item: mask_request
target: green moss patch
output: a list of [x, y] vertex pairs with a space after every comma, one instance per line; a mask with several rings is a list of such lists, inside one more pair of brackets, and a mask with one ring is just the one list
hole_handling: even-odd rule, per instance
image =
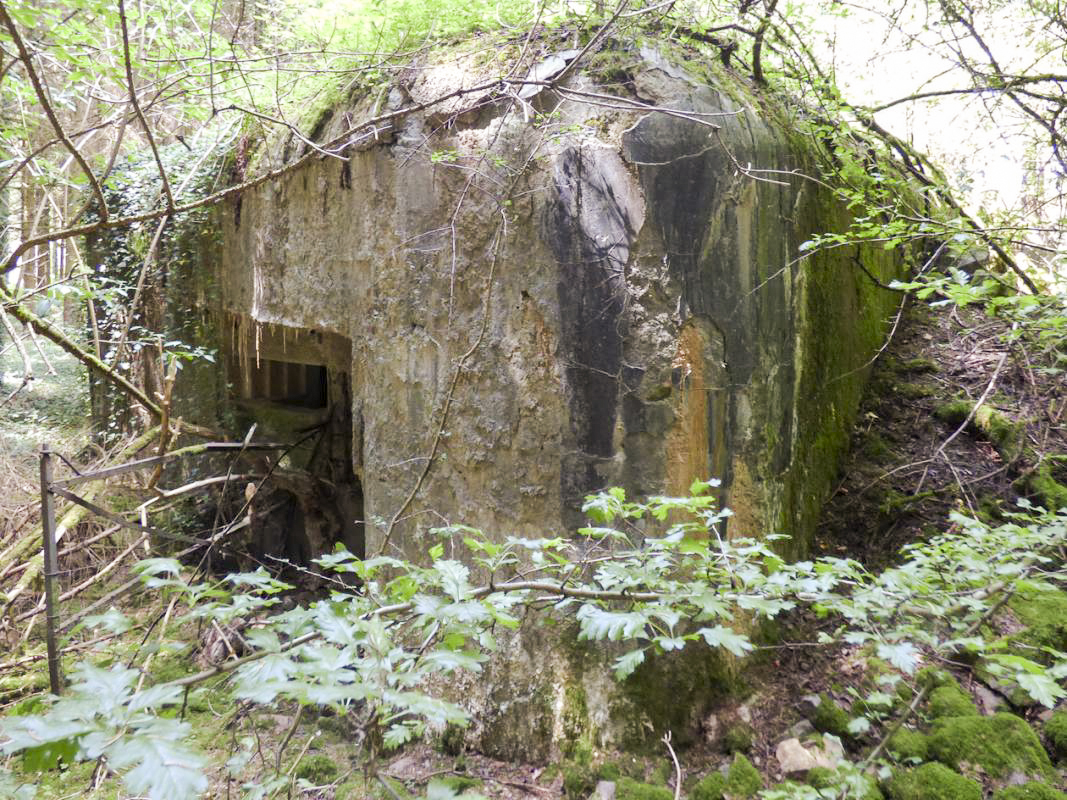
[[622, 777], [616, 783], [616, 800], [673, 800], [675, 794], [670, 790], [663, 787], [637, 781], [630, 778]]
[[1054, 754], [1059, 759], [1067, 759], [1067, 711], [1055, 711], [1044, 727], [1044, 732]]
[[955, 684], [955, 679], [946, 671], [932, 667], [927, 667], [920, 670], [916, 676], [916, 682], [923, 688], [931, 690], [944, 685]]
[[884, 788], [890, 800], [982, 800], [982, 789], [976, 781], [966, 778], [938, 763], [929, 763], [912, 770], [895, 772]]
[[[1054, 590], [1020, 592], [1009, 601], [1009, 607], [1022, 624], [1026, 626], [1026, 630], [1014, 635], [1012, 639], [1040, 648], [1046, 647], [1061, 651], [1067, 650], [1067, 592]], [[1041, 654], [1033, 653], [1030, 657], [1039, 657]]]
[[737, 799], [755, 797], [763, 785], [761, 775], [745, 756], [737, 754], [726, 775], [720, 772], [713, 772], [697, 783], [689, 794], [690, 800], [722, 800], [726, 798]]
[[726, 787], [726, 777], [723, 773], [715, 771], [703, 778], [693, 787], [688, 796], [690, 800], [723, 800]]
[[726, 731], [723, 737], [722, 744], [725, 751], [729, 753], [741, 752], [742, 753], [747, 752], [752, 748], [753, 740], [753, 731], [751, 726], [740, 722], [730, 726]]
[[901, 761], [913, 759], [919, 762], [927, 760], [928, 754], [928, 744], [926, 735], [916, 731], [902, 728], [892, 735], [888, 743], [888, 750], [896, 759]]
[[1043, 783], [1037, 782], [1032, 782], [1024, 785], [1011, 787], [1000, 790], [993, 794], [992, 800], [1067, 800], [1067, 794]]
[[1058, 510], [1067, 507], [1067, 487], [1054, 478], [1048, 465], [1043, 463], [1031, 474], [1026, 482], [1026, 487], [1035, 497], [1039, 504], [1049, 510]]
[[[975, 430], [996, 446], [1006, 460], [1014, 460], [1020, 453], [1025, 425], [1019, 422], [1015, 422], [987, 405], [983, 404], [975, 410], [968, 427]], [[968, 418], [974, 407], [972, 401], [961, 399], [943, 405], [935, 410], [935, 416], [950, 425], [960, 426]]]
[[562, 770], [563, 776], [563, 792], [569, 798], [583, 798], [588, 796], [595, 787], [597, 779], [595, 773], [588, 765], [570, 763], [565, 765]]
[[1052, 766], [1036, 734], [1024, 720], [1009, 713], [997, 713], [990, 717], [948, 717], [937, 721], [929, 738], [929, 751], [931, 756], [944, 764], [957, 769], [967, 766], [980, 769], [993, 778], [1002, 779], [1014, 772], [1020, 772], [1034, 778], [1052, 775]]
[[330, 758], [323, 754], [315, 754], [304, 757], [299, 763], [294, 773], [296, 778], [306, 780], [315, 785], [322, 785], [330, 783], [335, 779], [339, 772], [337, 764]]
[[832, 734], [840, 738], [850, 738], [848, 727], [850, 716], [827, 695], [820, 695], [820, 703], [814, 710], [811, 721], [813, 726], [820, 732]]
[[946, 717], [961, 717], [978, 715], [979, 711], [969, 695], [956, 684], [952, 683], [937, 687], [930, 694], [928, 704], [929, 712], [932, 718], [936, 719]]

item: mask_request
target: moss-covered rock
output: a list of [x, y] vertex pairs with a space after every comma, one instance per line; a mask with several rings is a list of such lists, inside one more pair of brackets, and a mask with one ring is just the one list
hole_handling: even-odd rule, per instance
[[717, 771], [710, 774], [698, 782], [689, 794], [690, 800], [723, 800], [727, 798], [738, 800], [755, 797], [763, 785], [761, 775], [744, 755], [736, 754], [727, 774]]
[[616, 783], [616, 800], [673, 800], [674, 795], [672, 791], [666, 788], [634, 780], [623, 776]]
[[918, 762], [925, 761], [928, 756], [928, 744], [926, 735], [917, 731], [901, 728], [890, 739], [888, 743], [888, 751], [898, 760], [902, 761], [913, 759]]
[[916, 674], [916, 682], [920, 687], [928, 690], [932, 690], [944, 685], [955, 684], [955, 680], [952, 675], [945, 671], [934, 667], [925, 667]]
[[1055, 711], [1044, 727], [1044, 733], [1057, 759], [1067, 759], [1067, 711]]
[[763, 786], [762, 777], [746, 756], [737, 753], [727, 774], [726, 792], [732, 797], [754, 797]]
[[889, 800], [982, 800], [982, 790], [978, 783], [957, 773], [938, 763], [929, 763], [912, 770], [895, 771], [885, 787], [885, 792]]
[[1067, 507], [1067, 486], [1055, 478], [1049, 464], [1045, 462], [1036, 468], [1032, 473], [1016, 482], [1015, 487], [1020, 491], [1030, 493], [1038, 504], [1049, 510], [1055, 511]]
[[722, 772], [714, 771], [703, 778], [693, 787], [689, 794], [689, 800], [723, 800], [724, 795], [726, 788], [726, 777]]
[[563, 790], [566, 797], [574, 799], [587, 797], [594, 790], [597, 780], [597, 776], [594, 770], [587, 764], [568, 762], [562, 767], [563, 783]]
[[811, 720], [812, 724], [819, 732], [832, 734], [840, 738], [846, 738], [850, 736], [848, 729], [850, 718], [847, 712], [839, 706], [827, 695], [821, 694], [819, 705], [814, 708]]
[[750, 726], [742, 722], [738, 722], [728, 727], [723, 736], [722, 741], [722, 746], [725, 751], [729, 753], [734, 753], [738, 752], [745, 753], [751, 749], [753, 741], [753, 730]]
[[966, 765], [979, 769], [995, 779], [1007, 778], [1012, 772], [1020, 772], [1033, 778], [1052, 775], [1052, 766], [1036, 734], [1022, 718], [1006, 713], [997, 713], [990, 717], [971, 716], [942, 718], [936, 722], [928, 739], [930, 756], [948, 766], [958, 769]]
[[1067, 592], [1052, 589], [1043, 591], [1027, 591], [1016, 594], [1009, 602], [1009, 607], [1026, 629], [1012, 638], [1037, 647], [1046, 647], [1061, 651], [1067, 650]]
[[930, 693], [928, 704], [930, 716], [935, 719], [946, 717], [958, 717], [978, 715], [979, 712], [970, 695], [954, 683], [939, 686]]
[[665, 761], [660, 761], [652, 770], [648, 776], [647, 782], [659, 786], [667, 786], [674, 773], [673, 765], [669, 762]]
[[993, 794], [992, 800], [1067, 800], [1067, 794], [1043, 783], [1037, 782], [1031, 782], [1020, 786], [1014, 786], [999, 790]]

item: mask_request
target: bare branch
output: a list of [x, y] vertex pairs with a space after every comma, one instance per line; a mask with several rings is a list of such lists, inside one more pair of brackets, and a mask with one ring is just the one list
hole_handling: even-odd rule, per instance
[[151, 129], [138, 101], [132, 69], [127, 19], [125, 8], [125, 0], [119, 0], [118, 11], [122, 36], [124, 64], [130, 102], [141, 124], [158, 169], [162, 185], [163, 192], [166, 198], [168, 212], [174, 209], [175, 202], [165, 168], [163, 164]]
[[[55, 130], [57, 136], [77, 162], [89, 181], [99, 207], [102, 220], [107, 220], [108, 212], [101, 187], [93, 171], [64, 129], [55, 112], [33, 63], [32, 56], [29, 52], [3, 0], [0, 0], [0, 20], [8, 30], [15, 44], [42, 109]], [[26, 247], [19, 252], [25, 252]]]

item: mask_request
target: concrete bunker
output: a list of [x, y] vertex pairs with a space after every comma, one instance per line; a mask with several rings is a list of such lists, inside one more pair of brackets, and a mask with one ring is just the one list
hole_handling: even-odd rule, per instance
[[[343, 140], [349, 120], [373, 117], [380, 97], [396, 118], [333, 158], [312, 158], [274, 180], [243, 190], [216, 216], [218, 248], [208, 277], [228, 386], [228, 426], [239, 436], [255, 421], [261, 437], [308, 438], [288, 455], [274, 492], [253, 502], [281, 508], [273, 527], [264, 520], [254, 546], [304, 558], [343, 542], [357, 555], [386, 553], [425, 563], [427, 527], [459, 522], [501, 537], [567, 536], [580, 522], [584, 494], [617, 485], [633, 496], [686, 492], [693, 479], [722, 478], [721, 501], [735, 512], [729, 529], [745, 536], [787, 532], [795, 538], [789, 556], [803, 553], [848, 441], [869, 360], [881, 344], [898, 297], [878, 286], [901, 274], [900, 254], [869, 245], [799, 254], [816, 234], [848, 229], [848, 208], [807, 176], [818, 175], [818, 143], [795, 135], [803, 112], [769, 105], [735, 75], [708, 76], [710, 66], [620, 43], [633, 63], [626, 102], [613, 109], [559, 96], [551, 116], [537, 120], [499, 97], [469, 110], [458, 89], [491, 76], [492, 67], [476, 54], [429, 58], [393, 92], [351, 97], [321, 131], [323, 141]], [[486, 753], [546, 760], [560, 751], [559, 732], [572, 727], [594, 748], [698, 728], [716, 676], [708, 661], [671, 703], [621, 703], [597, 652], [578, 660], [556, 637], [525, 631], [496, 657], [479, 685], [453, 687], [484, 726], [472, 733]], [[576, 70], [565, 83], [585, 91], [598, 87], [596, 71]], [[265, 145], [283, 160], [301, 145], [292, 140]], [[775, 178], [757, 180], [738, 169], [744, 163], [773, 171]], [[429, 113], [418, 109], [454, 89], [457, 96]], [[503, 686], [510, 700], [499, 704], [492, 693]], [[586, 702], [567, 707], [579, 686]], [[715, 119], [715, 137], [700, 120]], [[859, 259], [878, 283], [854, 266]]]

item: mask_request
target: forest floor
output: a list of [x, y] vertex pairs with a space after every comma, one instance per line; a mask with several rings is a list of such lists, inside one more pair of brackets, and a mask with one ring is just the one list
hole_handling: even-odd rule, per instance
[[[1034, 351], [1011, 342], [1008, 326], [980, 311], [937, 309], [911, 302], [898, 320], [893, 338], [875, 364], [840, 480], [826, 506], [816, 539], [816, 555], [850, 556], [875, 569], [894, 563], [902, 546], [945, 532], [953, 510], [997, 522], [1030, 492], [1028, 479], [1045, 464], [1060, 482], [1067, 480], [1067, 390], [1062, 375], [1032, 360]], [[858, 647], [812, 645], [829, 622], [798, 612], [784, 622], [779, 639], [792, 644], [766, 643], [745, 669], [745, 688], [708, 715], [696, 745], [678, 753], [685, 792], [690, 793], [698, 779], [727, 769], [738, 752], [744, 752], [768, 785], [783, 778], [775, 748], [786, 737], [810, 734], [816, 696], [845, 713], [870, 686], [874, 662]], [[600, 762], [581, 765], [503, 763], [449, 743], [410, 745], [380, 767], [390, 786], [365, 785], [342, 720], [280, 708], [254, 727], [263, 751], [289, 748], [290, 771], [317, 787], [292, 795], [321, 800], [341, 800], [370, 794], [392, 800], [420, 790], [430, 778], [448, 778], [453, 788], [501, 798], [585, 797]], [[0, 464], [6, 520], [0, 552], [36, 521], [36, 447], [47, 438], [74, 453], [87, 439], [87, 418], [84, 373], [56, 357], [58, 375], [38, 381], [32, 392], [23, 391], [0, 411]], [[36, 603], [35, 592], [7, 606], [5, 639], [9, 649], [0, 678], [0, 714], [33, 712], [47, 684], [39, 634], [10, 623]], [[196, 740], [208, 748], [232, 748], [234, 714], [223, 692], [188, 706]], [[152, 653], [154, 679], [177, 676], [206, 644], [196, 626], [175, 624], [170, 632], [176, 648]], [[610, 771], [663, 787], [673, 797], [676, 771], [666, 748], [660, 753], [640, 758], [616, 756]], [[93, 765], [82, 765], [40, 778], [39, 798], [88, 797]], [[158, 604], [142, 597], [124, 600], [123, 609], [148, 630], [169, 624]], [[128, 541], [119, 534], [94, 545], [95, 554], [81, 565], [92, 571], [121, 551]], [[961, 670], [962, 684], [985, 712], [1008, 707], [1008, 700], [968, 681]], [[82, 655], [133, 662], [140, 650], [116, 653], [103, 641], [99, 646], [82, 642]], [[79, 607], [129, 578], [125, 566], [72, 605]], [[995, 414], [968, 420], [966, 411], [981, 398]], [[872, 744], [864, 735], [849, 737], [839, 729], [850, 749], [858, 753]], [[1017, 709], [1038, 727], [1049, 714], [1036, 707]], [[91, 795], [101, 798], [122, 797], [113, 780]], [[0, 590], [10, 591], [19, 572], [0, 573]], [[74, 532], [74, 543], [99, 533], [101, 525]], [[65, 588], [85, 574], [67, 576]], [[218, 786], [220, 797], [237, 787]], [[4, 369], [14, 370], [9, 351]]]

